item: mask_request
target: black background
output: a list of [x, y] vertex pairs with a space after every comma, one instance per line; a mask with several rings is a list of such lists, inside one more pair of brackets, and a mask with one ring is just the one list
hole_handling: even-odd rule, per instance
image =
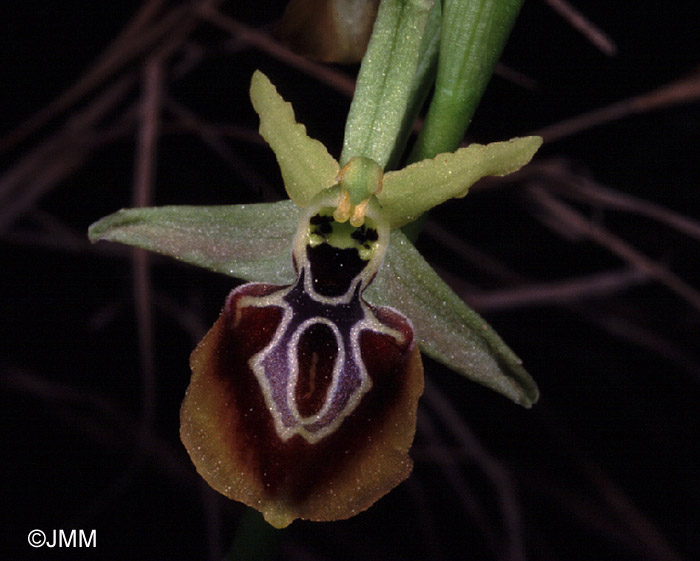
[[[278, 559], [330, 560], [375, 559], [690, 560], [700, 558], [700, 489], [696, 456], [700, 389], [699, 310], [660, 283], [648, 280], [611, 293], [559, 302], [545, 298], [527, 306], [489, 307], [483, 297], [501, 290], [561, 281], [625, 267], [621, 260], [596, 243], [548, 228], [526, 180], [474, 192], [433, 212], [430, 219], [521, 277], [493, 274], [448, 248], [444, 235], [428, 228], [417, 246], [485, 316], [519, 355], [540, 386], [542, 400], [529, 412], [425, 359], [427, 377], [460, 414], [459, 423], [424, 403], [413, 453], [416, 465], [412, 478], [365, 513], [349, 521], [320, 524], [296, 521], [283, 535]], [[157, 386], [153, 431], [143, 433], [142, 378], [128, 251], [88, 244], [83, 237], [89, 223], [130, 203], [136, 145], [133, 127], [82, 160], [0, 232], [0, 343], [2, 455], [2, 557], [8, 559], [218, 559], [230, 546], [244, 507], [221, 498], [200, 482], [178, 439], [178, 408], [189, 379], [188, 356], [199, 334], [213, 322], [234, 280], [161, 259], [153, 259], [155, 377]], [[495, 76], [469, 130], [470, 139], [482, 142], [506, 139], [651, 90], [698, 71], [700, 17], [695, 2], [585, 2], [578, 7], [617, 42], [617, 56], [606, 57], [541, 1], [528, 0], [501, 61], [534, 81], [532, 89]], [[581, 177], [698, 220], [700, 105], [689, 103], [641, 113], [544, 145], [537, 162], [556, 162]], [[7, 134], [77, 81], [140, 6], [139, 2], [4, 2], [0, 37], [0, 133]], [[168, 63], [168, 94], [209, 122], [233, 124], [255, 131], [257, 122], [246, 95], [252, 70], [262, 68], [296, 109], [297, 119], [338, 156], [349, 98], [256, 48], [237, 48], [222, 30], [202, 22], [188, 43], [205, 49], [206, 57], [183, 77], [173, 77], [177, 55]], [[240, 165], [228, 166], [194, 135], [181, 131], [167, 115], [158, 149], [154, 204], [217, 204], [280, 199], [285, 196], [272, 153], [263, 145], [235, 138], [225, 140]], [[696, 288], [700, 285], [699, 242], [651, 219], [597, 205], [574, 203], [574, 208]], [[97, 550], [31, 550], [25, 536], [32, 529], [97, 529]], [[3, 179], [91, 98], [94, 92], [0, 156]], [[253, 27], [272, 25], [282, 13], [284, 2], [226, 2], [220, 11]], [[117, 116], [139, 99], [136, 86], [110, 115]], [[76, 238], [45, 233], [49, 216]], [[142, 57], [109, 78], [140, 71]], [[36, 177], [47, 172], [52, 159], [37, 162]], [[456, 440], [458, 430], [468, 431], [475, 441]], [[540, 186], [555, 189], [552, 178], [535, 179]], [[357, 68], [333, 68], [351, 76]], [[503, 522], [511, 515], [515, 534]]]

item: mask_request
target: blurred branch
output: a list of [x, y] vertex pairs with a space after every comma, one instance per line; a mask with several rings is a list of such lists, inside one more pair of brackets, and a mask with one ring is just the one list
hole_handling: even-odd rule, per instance
[[565, 0], [543, 0], [548, 5], [571, 25], [576, 30], [589, 40], [598, 50], [608, 56], [615, 56], [617, 53], [617, 47], [613, 40], [589, 19], [580, 12], [570, 3]]
[[576, 440], [568, 431], [566, 423], [549, 409], [540, 412], [545, 414], [548, 429], [562, 450], [566, 452], [572, 461], [573, 465], [579, 470], [598, 493], [599, 497], [617, 519], [619, 526], [625, 529], [633, 539], [633, 543], [639, 554], [649, 561], [683, 561], [683, 557], [670, 545], [661, 532], [636, 506], [626, 493], [608, 476], [600, 466], [589, 458], [582, 448], [577, 445]]
[[86, 107], [73, 115], [62, 129], [52, 135], [26, 154], [0, 178], [0, 231], [6, 230], [16, 219], [59, 182], [86, 161], [87, 157], [99, 147], [124, 134], [132, 124], [134, 115], [130, 110], [123, 111], [111, 126], [100, 129], [98, 125], [118, 104], [122, 102], [136, 81], [135, 75], [125, 75], [107, 88]]
[[605, 297], [627, 290], [635, 286], [649, 282], [649, 277], [644, 272], [634, 269], [622, 269], [568, 279], [560, 281], [521, 285], [510, 289], [492, 290], [481, 293], [470, 292], [467, 298], [470, 304], [483, 313], [487, 313], [501, 310], [532, 306], [560, 305], [589, 299]]
[[534, 176], [541, 175], [547, 178], [549, 190], [554, 190], [567, 198], [609, 209], [617, 210], [647, 217], [667, 226], [700, 242], [700, 221], [680, 214], [649, 201], [606, 187], [595, 181], [579, 173], [572, 172], [565, 161], [553, 159], [536, 162], [533, 168], [528, 172], [528, 176]]
[[[272, 201], [280, 198], [280, 194], [254, 169], [247, 164], [224, 142], [222, 128], [211, 125], [205, 122], [195, 113], [171, 98], [166, 98], [165, 103], [166, 108], [176, 117], [183, 127], [197, 135], [202, 141], [206, 145], [235, 171], [241, 177], [249, 188], [255, 188], [262, 196], [263, 200]], [[256, 132], [239, 127], [235, 129], [240, 138], [248, 142], [260, 143], [262, 139]]]
[[677, 81], [672, 82], [650, 92], [626, 99], [572, 118], [564, 120], [540, 129], [529, 134], [537, 135], [543, 137], [545, 143], [550, 143], [571, 136], [598, 126], [636, 114], [642, 114], [653, 110], [664, 109], [675, 105], [696, 102], [700, 99], [700, 71], [696, 71], [692, 75]]
[[679, 277], [660, 264], [655, 262], [604, 228], [586, 219], [569, 206], [559, 201], [544, 189], [538, 186], [533, 186], [528, 189], [532, 198], [545, 213], [545, 216], [553, 217], [562, 224], [568, 231], [592, 240], [604, 247], [635, 268], [661, 283], [674, 292], [700, 312], [700, 293]]
[[[504, 539], [499, 539], [491, 544], [501, 560], [508, 561], [525, 561], [526, 557], [524, 543], [520, 507], [510, 473], [492, 456], [484, 448], [466, 424], [461, 413], [457, 411], [451, 400], [428, 378], [426, 378], [423, 399], [430, 409], [441, 421], [458, 443], [460, 447], [479, 468], [492, 485], [496, 493], [505, 534]], [[489, 534], [493, 535], [493, 531], [489, 526]], [[438, 442], [434, 437], [429, 441]]]
[[277, 42], [265, 33], [254, 29], [209, 7], [204, 7], [201, 11], [202, 16], [205, 20], [229, 33], [241, 41], [271, 56], [312, 77], [351, 98], [354, 91], [354, 80], [326, 65], [314, 62], [294, 53], [284, 46]]
[[[142, 75], [143, 91], [140, 103], [138, 135], [137, 139], [132, 201], [135, 207], [152, 206], [156, 168], [156, 162], [163, 91], [163, 59], [155, 56], [145, 64]], [[142, 427], [145, 432], [151, 431], [155, 420], [156, 402], [156, 383], [152, 291], [150, 269], [150, 257], [147, 251], [135, 248], [132, 256], [134, 306], [136, 317], [142, 378]]]
[[172, 42], [173, 38], [179, 39], [184, 30], [189, 30], [197, 19], [193, 17], [200, 5], [218, 5], [222, 0], [198, 0], [176, 6], [162, 13], [162, 8], [168, 3], [163, 0], [149, 0], [144, 4], [123, 31], [103, 53], [85, 75], [55, 100], [35, 114], [0, 141], [0, 153], [13, 146], [38, 130], [51, 120], [70, 108], [136, 58], [142, 57], [161, 41]]
[[[471, 518], [478, 529], [480, 535], [494, 553], [499, 551], [499, 539], [490, 522], [484, 508], [476, 499], [476, 494], [470, 487], [465, 477], [460, 471], [455, 458], [449, 449], [432, 445], [422, 451], [429, 452], [429, 462], [437, 464], [445, 480], [466, 512]], [[425, 442], [436, 443], [440, 441], [436, 425], [427, 411], [421, 410], [417, 420], [418, 433]], [[416, 451], [420, 453], [420, 448]]]
[[60, 417], [73, 419], [73, 426], [92, 439], [95, 443], [112, 451], [130, 452], [137, 449], [143, 457], [153, 459], [161, 474], [180, 487], [184, 484], [194, 489], [198, 480], [184, 454], [174, 449], [169, 443], [150, 431], [143, 433], [141, 424], [134, 421], [131, 415], [118, 409], [116, 405], [102, 395], [78, 387], [58, 383], [25, 370], [11, 369], [0, 378], [0, 385], [10, 391], [30, 396], [40, 402], [55, 407], [47, 409]]

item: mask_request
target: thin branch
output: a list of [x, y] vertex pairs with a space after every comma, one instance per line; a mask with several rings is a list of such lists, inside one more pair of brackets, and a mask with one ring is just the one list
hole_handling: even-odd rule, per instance
[[663, 284], [695, 308], [700, 311], [700, 293], [676, 275], [663, 266], [649, 258], [604, 228], [586, 219], [572, 208], [556, 199], [544, 189], [540, 187], [530, 187], [529, 191], [533, 199], [545, 212], [566, 226], [568, 230], [592, 240], [604, 247], [632, 266]]
[[206, 145], [243, 178], [246, 184], [261, 194], [264, 200], [272, 201], [278, 199], [280, 195], [257, 171], [252, 168], [230, 148], [223, 138], [219, 130], [199, 118], [195, 113], [171, 98], [168, 98], [165, 103], [166, 108], [175, 116], [186, 129], [196, 134]]
[[250, 27], [213, 9], [206, 8], [201, 11], [202, 18], [235, 36], [238, 40], [243, 41], [255, 48], [293, 67], [351, 98], [354, 91], [354, 80], [335, 70], [330, 67], [310, 60], [294, 53], [284, 46], [277, 42], [267, 34]]
[[649, 276], [643, 272], [636, 269], [623, 269], [578, 277], [559, 281], [526, 285], [510, 288], [479, 293], [471, 292], [465, 295], [465, 299], [474, 307], [483, 313], [533, 306], [564, 304], [609, 296], [649, 282]]
[[[700, 379], [700, 364], [697, 358], [684, 350], [674, 341], [666, 338], [632, 321], [624, 311], [612, 309], [606, 313], [599, 307], [592, 309], [583, 303], [575, 301], [561, 301], [560, 305], [611, 335], [657, 354], [665, 360], [674, 364], [691, 376], [695, 383]], [[429, 219], [426, 225], [426, 232], [433, 237], [438, 244], [454, 253], [459, 261], [471, 264], [475, 269], [486, 273], [503, 283], [532, 286], [541, 284], [511, 269], [500, 261], [463, 241]], [[472, 301], [473, 287], [465, 287], [465, 280], [442, 270], [441, 275], [455, 290], [478, 311], [483, 312], [478, 301]]]
[[[478, 502], [475, 494], [470, 488], [465, 478], [458, 468], [455, 461], [443, 461], [438, 457], [437, 463], [446, 481], [450, 486], [459, 502], [474, 522], [484, 540], [495, 554], [499, 549], [499, 540], [490, 523], [484, 508]], [[421, 410], [417, 420], [417, 428], [421, 436], [428, 442], [434, 443], [439, 441], [437, 428], [430, 415]], [[436, 458], [431, 455], [431, 461], [435, 462]]]
[[[136, 82], [136, 75], [126, 75], [113, 83], [83, 109], [75, 113], [61, 130], [53, 134], [25, 156], [0, 178], [0, 204], [3, 209], [0, 219], [0, 230], [14, 220], [17, 215], [28, 208], [32, 202], [53, 186], [55, 179], [49, 179], [49, 174], [44, 170], [42, 176], [36, 176], [49, 166], [66, 171], [57, 174], [60, 178], [71, 168], [64, 163], [72, 158], [67, 158], [67, 154], [73, 154], [73, 159], [82, 160], [91, 152], [92, 145], [100, 140], [97, 130], [97, 124], [101, 121], [122, 102]], [[10, 204], [19, 208], [11, 212], [7, 211]], [[128, 112], [124, 112], [120, 120], [123, 122]], [[17, 200], [30, 201], [18, 204]], [[12, 196], [17, 199], [11, 202]]]
[[[163, 61], [159, 57], [148, 60], [143, 72], [143, 91], [140, 114], [140, 124], [136, 149], [136, 162], [134, 178], [133, 204], [137, 207], [151, 206], [153, 197], [159, 125], [162, 99], [163, 77]], [[142, 405], [143, 427], [144, 431], [151, 431], [155, 420], [156, 388], [154, 346], [152, 291], [148, 251], [133, 248], [133, 288], [143, 385]]]
[[[141, 427], [133, 420], [133, 416], [121, 410], [113, 403], [102, 395], [89, 390], [58, 383], [25, 370], [12, 369], [4, 373], [0, 383], [6, 389], [29, 396], [43, 403], [57, 406], [59, 414], [61, 409], [72, 412], [75, 421], [74, 425], [84, 434], [88, 435], [98, 444], [114, 451], [115, 446], [126, 452], [138, 448], [144, 456], [155, 460], [155, 464], [163, 475], [181, 487], [184, 483], [191, 484], [198, 480], [184, 455], [175, 450], [170, 444], [152, 432], [144, 434]], [[80, 409], [87, 409], [83, 414]]]
[[631, 115], [645, 113], [653, 110], [667, 108], [675, 105], [696, 102], [700, 99], [700, 73], [696, 73], [688, 77], [671, 83], [650, 92], [621, 101], [548, 126], [531, 133], [542, 137], [547, 144], [590, 129]]
[[[540, 162], [543, 166], [542, 171], [554, 181], [551, 187], [557, 189], [564, 197], [607, 208], [627, 212], [652, 219], [694, 239], [700, 242], [700, 221], [680, 214], [649, 201], [621, 192], [608, 188], [580, 174], [574, 174], [561, 162], [553, 161], [551, 166], [546, 162]], [[561, 185], [566, 188], [560, 190]]]
[[158, 25], [153, 25], [153, 20], [160, 10], [164, 0], [151, 0], [146, 2], [127, 25], [124, 30], [104, 52], [90, 69], [75, 83], [55, 100], [34, 114], [5, 137], [0, 140], [0, 153], [13, 146], [38, 130], [51, 120], [70, 108], [108, 79], [132, 59], [146, 51], [162, 36], [167, 33], [171, 25], [178, 19], [183, 10], [173, 11]]
[[431, 380], [427, 377], [425, 384], [424, 400], [474, 462], [478, 465], [486, 477], [492, 483], [497, 495], [506, 535], [505, 544], [499, 544], [497, 551], [503, 552], [503, 559], [511, 561], [525, 561], [525, 549], [519, 503], [511, 476], [503, 466], [485, 450], [477, 438], [470, 430], [453, 404]]
[[589, 19], [580, 12], [570, 3], [565, 0], [544, 0], [549, 6], [585, 37], [599, 50], [607, 56], [615, 56], [617, 53], [617, 47], [614, 41]]
[[549, 410], [547, 414], [547, 425], [562, 450], [566, 451], [578, 468], [592, 484], [610, 509], [634, 537], [640, 549], [650, 561], [682, 561], [683, 557], [668, 543], [661, 532], [634, 504], [631, 500], [600, 467], [588, 457], [584, 450], [577, 446], [574, 439], [566, 429], [566, 424]]

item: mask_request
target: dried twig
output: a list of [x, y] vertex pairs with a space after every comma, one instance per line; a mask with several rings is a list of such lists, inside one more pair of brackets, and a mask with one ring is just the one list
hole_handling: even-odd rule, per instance
[[662, 265], [658, 264], [606, 229], [586, 219], [572, 208], [556, 199], [544, 189], [534, 186], [529, 189], [533, 199], [541, 209], [561, 223], [566, 225], [567, 230], [574, 232], [579, 235], [589, 238], [607, 249], [635, 268], [665, 285], [695, 308], [700, 311], [700, 293], [679, 277]]
[[[140, 107], [140, 122], [136, 152], [136, 162], [133, 189], [133, 204], [137, 207], [151, 206], [152, 202], [156, 169], [156, 158], [162, 99], [163, 77], [163, 59], [154, 57], [148, 61], [143, 70], [143, 91]], [[133, 248], [133, 290], [142, 374], [143, 394], [142, 399], [143, 431], [151, 431], [155, 420], [156, 394], [156, 378], [155, 371], [152, 290], [150, 274], [149, 253], [139, 248]]]
[[575, 29], [588, 39], [595, 47], [608, 56], [614, 56], [617, 52], [617, 47], [613, 40], [589, 19], [580, 12], [570, 3], [565, 0], [544, 0], [551, 8], [561, 16]]
[[542, 136], [546, 143], [550, 143], [630, 115], [639, 114], [680, 104], [696, 102], [700, 99], [700, 73], [696, 73], [686, 78], [665, 85], [651, 92], [623, 100], [569, 119], [564, 120], [533, 132], [531, 134]]
[[460, 445], [461, 449], [467, 453], [472, 461], [478, 465], [485, 476], [492, 484], [496, 492], [505, 531], [505, 540], [498, 540], [495, 550], [504, 561], [524, 561], [526, 557], [523, 539], [520, 509], [513, 482], [509, 473], [500, 463], [485, 450], [476, 437], [469, 429], [462, 416], [455, 408], [453, 404], [431, 380], [427, 378], [425, 384], [424, 400], [429, 406], [432, 412], [437, 416]]
[[[257, 171], [252, 168], [229, 147], [222, 137], [223, 135], [220, 129], [208, 124], [198, 117], [194, 112], [169, 97], [165, 103], [167, 108], [179, 121], [185, 127], [196, 134], [206, 145], [243, 178], [245, 185], [261, 194], [263, 199], [270, 201], [278, 199], [280, 195]], [[263, 141], [256, 131], [255, 136], [255, 141]], [[252, 137], [252, 131], [248, 131], [248, 137]]]
[[322, 82], [349, 97], [354, 93], [354, 81], [343, 74], [326, 65], [314, 62], [294, 53], [273, 39], [267, 34], [252, 28], [211, 8], [202, 8], [201, 13], [202, 17], [211, 23], [230, 33], [238, 39], [259, 50]]

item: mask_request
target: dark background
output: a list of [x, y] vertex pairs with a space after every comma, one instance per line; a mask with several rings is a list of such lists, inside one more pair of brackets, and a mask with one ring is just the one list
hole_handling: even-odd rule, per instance
[[[700, 485], [697, 460], [700, 384], [700, 311], [697, 292], [700, 281], [698, 52], [700, 18], [696, 2], [586, 2], [577, 6], [617, 43], [616, 56], [606, 56], [542, 1], [527, 0], [502, 60], [518, 79], [493, 78], [469, 131], [470, 139], [486, 143], [532, 132], [588, 111], [650, 92], [682, 78], [696, 77], [687, 103], [640, 104], [633, 115], [556, 139], [550, 129], [533, 166], [514, 181], [487, 181], [465, 198], [436, 209], [417, 246], [455, 288], [496, 327], [541, 386], [542, 400], [529, 412], [425, 359], [431, 392], [421, 404], [413, 477], [368, 511], [346, 522], [316, 524], [297, 521], [281, 535], [279, 560], [415, 559], [534, 560], [691, 560], [700, 558]], [[189, 379], [188, 356], [199, 337], [213, 321], [235, 280], [152, 257], [144, 307], [136, 305], [131, 251], [107, 244], [89, 245], [84, 234], [93, 220], [133, 203], [143, 64], [156, 49], [175, 43], [164, 60], [164, 98], [179, 103], [163, 108], [151, 204], [217, 204], [281, 199], [285, 196], [273, 155], [256, 137], [257, 121], [246, 96], [250, 75], [258, 67], [268, 74], [311, 133], [338, 155], [349, 97], [299, 67], [191, 15], [192, 28], [175, 41], [173, 32], [108, 71], [82, 94], [0, 153], [0, 383], [2, 446], [2, 559], [218, 559], [229, 549], [244, 508], [217, 495], [201, 482], [178, 439], [178, 408]], [[0, 133], [4, 139], [82, 77], [142, 5], [138, 2], [69, 2], [4, 2], [0, 37]], [[25, 537], [33, 529], [97, 529], [97, 550], [31, 550]], [[282, 14], [284, 1], [223, 2], [219, 12], [247, 26], [269, 30]], [[86, 125], [75, 119], [120, 79], [134, 80], [119, 99]], [[555, 200], [603, 233], [597, 242], [545, 201]], [[153, 26], [187, 3], [165, 2]], [[185, 106], [201, 122], [194, 127], [172, 108]], [[357, 68], [330, 66], [323, 72], [352, 77]], [[608, 193], [605, 200], [589, 198], [591, 185]]]

